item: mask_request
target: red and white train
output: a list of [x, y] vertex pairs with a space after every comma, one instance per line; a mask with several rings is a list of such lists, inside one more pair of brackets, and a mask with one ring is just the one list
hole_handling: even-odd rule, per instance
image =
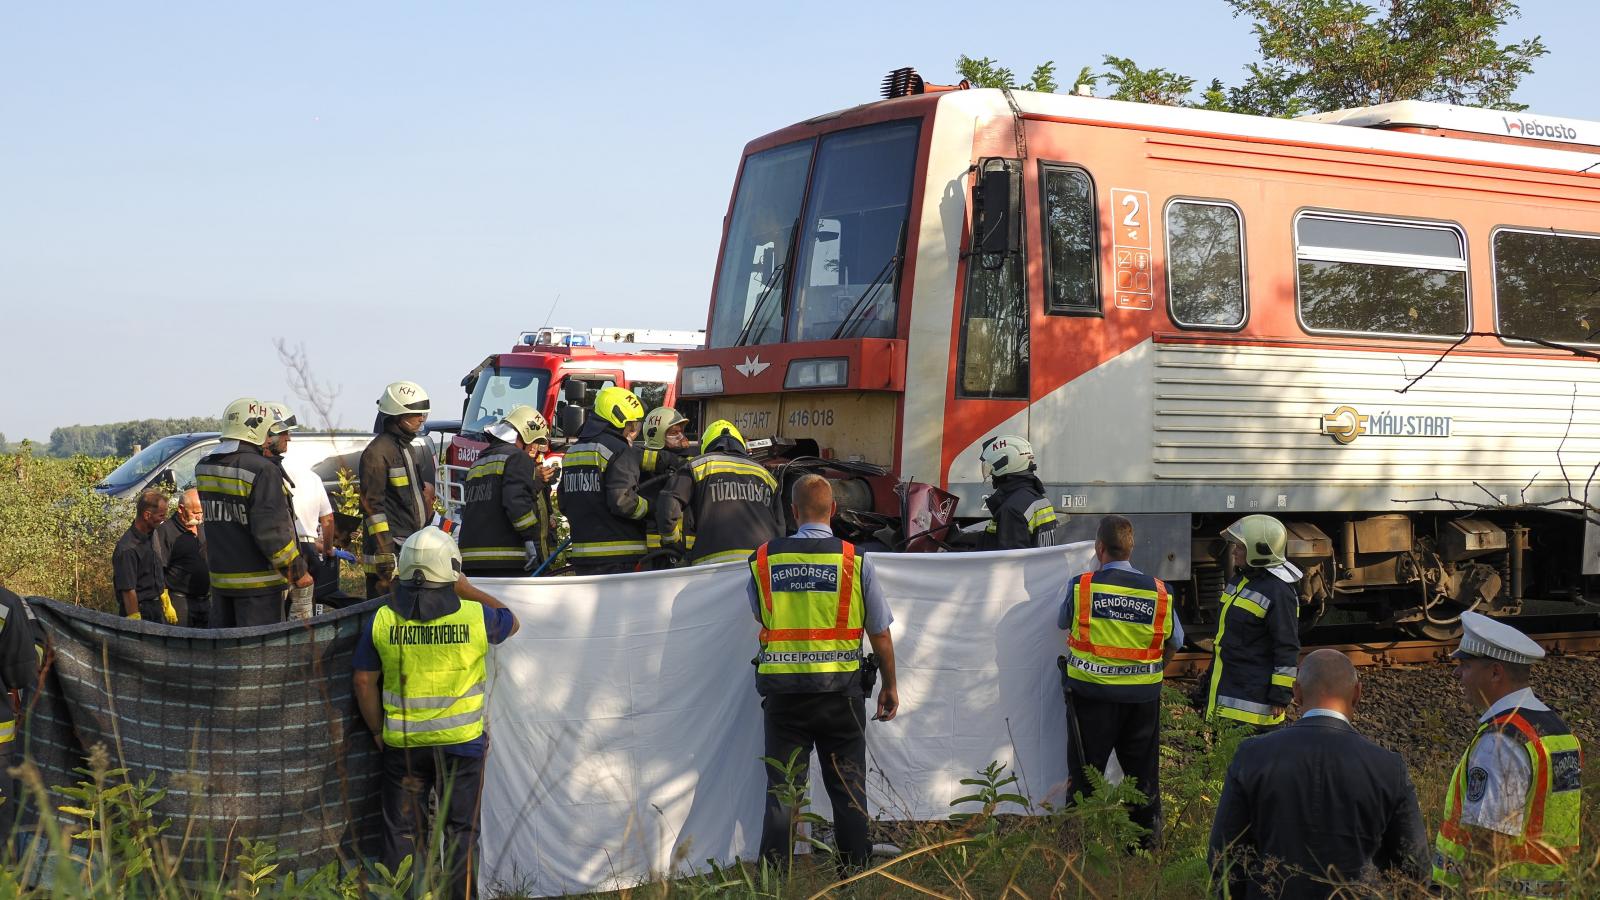
[[932, 88], [904, 69], [885, 82], [888, 99], [815, 117], [748, 143], [726, 218], [704, 349], [680, 356], [680, 397], [703, 402], [703, 417], [732, 419], [749, 437], [793, 438], [822, 457], [883, 467], [845, 494], [856, 508], [892, 519], [904, 512], [893, 483], [924, 482], [960, 498], [959, 513], [983, 514], [979, 444], [994, 433], [1020, 433], [1035, 445], [1040, 475], [1076, 537], [1089, 534], [1102, 513], [1132, 515], [1141, 541], [1135, 561], [1179, 587], [1187, 619], [1205, 620], [1226, 574], [1217, 531], [1249, 511], [1271, 512], [1289, 524], [1307, 623], [1331, 607], [1362, 607], [1373, 619], [1448, 632], [1463, 608], [1515, 615], [1524, 597], [1586, 599], [1600, 574], [1600, 532], [1577, 507], [1600, 460], [1600, 396], [1594, 352], [1600, 346], [1600, 123], [1408, 102], [1290, 121], [1042, 93]]

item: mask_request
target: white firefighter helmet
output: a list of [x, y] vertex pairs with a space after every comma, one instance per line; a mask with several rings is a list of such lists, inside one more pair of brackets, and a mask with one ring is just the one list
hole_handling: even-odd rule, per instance
[[268, 435], [275, 436], [289, 432], [300, 431], [301, 427], [294, 413], [284, 403], [276, 401], [266, 401], [265, 404], [272, 413], [272, 422], [268, 428]]
[[241, 442], [258, 446], [262, 445], [268, 436], [270, 427], [274, 421], [274, 415], [268, 404], [253, 398], [240, 398], [229, 404], [224, 411], [221, 437], [225, 440], [237, 440]]
[[1253, 514], [1240, 519], [1223, 531], [1223, 537], [1244, 547], [1247, 565], [1256, 568], [1269, 568], [1283, 564], [1286, 560], [1287, 531], [1284, 525], [1274, 517], [1263, 514]]
[[1027, 472], [1034, 466], [1035, 460], [1034, 452], [1030, 442], [1020, 436], [1014, 435], [999, 435], [985, 440], [980, 451], [980, 462], [984, 478], [988, 479], [1016, 473]]
[[486, 429], [488, 434], [510, 443], [519, 437], [526, 443], [530, 445], [541, 442], [548, 442], [550, 430], [547, 422], [543, 416], [531, 406], [521, 405], [515, 407], [500, 420]]
[[378, 407], [381, 414], [388, 416], [402, 416], [414, 414], [427, 414], [431, 408], [428, 395], [420, 385], [409, 381], [398, 381], [388, 385], [378, 401]]
[[660, 407], [653, 410], [643, 419], [643, 435], [646, 449], [660, 450], [664, 448], [667, 432], [673, 427], [687, 423], [688, 419], [672, 407]]
[[461, 571], [462, 559], [457, 543], [447, 534], [436, 526], [428, 525], [407, 538], [400, 549], [396, 569], [396, 583], [422, 587], [441, 587], [455, 584]]

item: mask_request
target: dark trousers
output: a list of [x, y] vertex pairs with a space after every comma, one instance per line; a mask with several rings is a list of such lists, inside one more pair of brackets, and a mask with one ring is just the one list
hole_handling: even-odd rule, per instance
[[211, 627], [211, 601], [209, 596], [194, 597], [176, 592], [170, 592], [170, 596], [177, 611], [180, 625], [187, 623], [188, 627], [199, 628]]
[[[420, 884], [423, 871], [436, 870], [441, 851], [450, 864], [445, 876], [451, 898], [476, 897], [476, 856], [483, 769], [483, 759], [452, 755], [436, 747], [406, 749], [386, 748], [382, 755], [382, 809], [384, 821], [384, 862], [391, 872], [406, 858], [420, 852], [433, 866], [415, 858], [412, 867]], [[433, 844], [429, 818], [431, 807], [443, 818], [441, 833], [443, 847]]]
[[1074, 793], [1091, 794], [1092, 788], [1085, 771], [1090, 767], [1102, 775], [1114, 749], [1123, 772], [1147, 798], [1145, 803], [1130, 809], [1130, 819], [1150, 832], [1141, 841], [1142, 846], [1153, 849], [1160, 841], [1161, 811], [1159, 779], [1159, 699], [1129, 703], [1087, 699], [1075, 694], [1070, 700], [1068, 728], [1077, 731], [1068, 738], [1069, 806]]
[[211, 614], [211, 628], [247, 627], [280, 623], [286, 621], [285, 596], [282, 590], [258, 593], [213, 595]]
[[334, 556], [322, 556], [318, 543], [301, 541], [298, 546], [301, 557], [305, 560], [309, 574], [314, 578], [314, 600], [320, 600], [339, 591], [339, 560]]
[[[765, 756], [786, 762], [797, 748], [801, 751], [795, 776], [802, 788], [807, 782], [811, 752], [815, 746], [822, 769], [823, 783], [834, 810], [834, 825], [840, 868], [867, 866], [870, 855], [865, 789], [866, 759], [864, 698], [840, 693], [807, 693], [803, 694], [772, 694], [764, 699]], [[761, 856], [775, 867], [787, 864], [791, 850], [790, 823], [793, 810], [785, 806], [771, 790], [785, 781], [782, 772], [765, 763], [768, 789], [760, 848]]]

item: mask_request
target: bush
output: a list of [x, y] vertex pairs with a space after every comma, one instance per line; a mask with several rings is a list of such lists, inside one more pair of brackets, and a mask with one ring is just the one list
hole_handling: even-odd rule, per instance
[[119, 457], [95, 458], [83, 456], [61, 459], [36, 456], [26, 444], [20, 452], [0, 455], [0, 546], [0, 584], [19, 594], [44, 596], [105, 610], [116, 608], [111, 582], [111, 557], [116, 542], [132, 521], [133, 503], [106, 498], [91, 489], [123, 461]]

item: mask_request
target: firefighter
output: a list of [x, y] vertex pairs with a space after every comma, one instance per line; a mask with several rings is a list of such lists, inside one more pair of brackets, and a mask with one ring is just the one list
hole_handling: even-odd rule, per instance
[[549, 429], [546, 419], [530, 406], [519, 405], [485, 431], [490, 444], [477, 459], [466, 477], [460, 543], [464, 569], [468, 574], [498, 577], [517, 577], [536, 570], [550, 555], [552, 514], [547, 490], [533, 456], [548, 449]]
[[1459, 648], [1454, 653], [1456, 674], [1468, 702], [1482, 714], [1475, 734], [1454, 771], [1447, 790], [1444, 815], [1435, 844], [1433, 878], [1452, 895], [1462, 892], [1464, 874], [1479, 876], [1495, 897], [1566, 897], [1572, 888], [1562, 862], [1579, 860], [1580, 844], [1582, 757], [1581, 745], [1561, 717], [1536, 697], [1530, 685], [1531, 667], [1545, 657], [1545, 650], [1514, 627], [1474, 612], [1465, 612]]
[[[446, 889], [452, 897], [471, 897], [476, 880], [476, 849], [486, 748], [487, 660], [490, 646], [502, 643], [519, 629], [515, 615], [495, 598], [472, 586], [461, 573], [461, 556], [453, 538], [431, 525], [409, 536], [399, 551], [394, 591], [365, 622], [352, 658], [353, 688], [360, 713], [381, 753], [381, 795], [384, 861], [391, 872], [417, 853], [446, 855]], [[443, 848], [430, 846], [430, 832], [442, 838]], [[418, 872], [432, 864], [415, 859]], [[442, 821], [442, 827], [429, 828], [429, 821]]]
[[[702, 453], [672, 475], [659, 498], [658, 524], [664, 545], [684, 551], [692, 565], [743, 560], [759, 545], [782, 535], [777, 479], [763, 466], [749, 457], [741, 432], [725, 419], [710, 423], [701, 439]], [[684, 526], [685, 518], [692, 519], [692, 533]]]
[[674, 472], [688, 461], [691, 444], [686, 437], [687, 418], [672, 407], [660, 407], [651, 411], [643, 420], [642, 432], [643, 446], [634, 446], [615, 464], [626, 473], [635, 472], [631, 477], [639, 484], [638, 493], [652, 502], [651, 512], [645, 518], [647, 551], [657, 551], [663, 548], [654, 503]]
[[1068, 804], [1077, 792], [1087, 796], [1094, 791], [1086, 771], [1092, 769], [1103, 775], [1113, 749], [1123, 772], [1134, 779], [1145, 800], [1130, 810], [1130, 821], [1146, 830], [1140, 841], [1146, 849], [1154, 849], [1160, 840], [1159, 735], [1160, 697], [1165, 664], [1183, 643], [1183, 632], [1165, 583], [1136, 569], [1129, 563], [1135, 538], [1133, 525], [1126, 517], [1112, 515], [1101, 518], [1093, 547], [1099, 569], [1082, 575], [1069, 586], [1058, 615], [1058, 626], [1068, 632], [1068, 656], [1063, 658], [1068, 721]]
[[1051, 546], [1060, 542], [1061, 525], [1037, 475], [1034, 452], [1029, 441], [1017, 435], [1000, 435], [983, 441], [980, 460], [985, 479], [991, 481], [994, 491], [984, 500], [992, 516], [982, 545], [985, 549], [1005, 550]]
[[284, 622], [286, 590], [292, 587], [306, 588], [315, 584], [300, 553], [289, 494], [279, 467], [263, 454], [274, 415], [264, 402], [247, 398], [234, 401], [224, 411], [221, 435], [224, 443], [195, 466], [195, 481], [203, 509], [203, 526], [213, 597], [212, 624], [216, 627], [243, 627]]
[[581, 428], [577, 440], [563, 455], [559, 497], [561, 512], [569, 521], [572, 541], [569, 556], [578, 574], [606, 574], [632, 571], [645, 551], [645, 517], [652, 511], [649, 502], [638, 494], [637, 471], [630, 478], [614, 464], [629, 450], [646, 412], [636, 395], [623, 387], [609, 386], [596, 393], [592, 416]]
[[425, 442], [417, 439], [431, 405], [426, 392], [414, 382], [400, 381], [389, 384], [378, 401], [379, 412], [375, 427], [376, 436], [363, 451], [359, 465], [359, 505], [364, 518], [362, 567], [366, 573], [367, 598], [374, 598], [388, 592], [396, 560], [396, 549], [413, 533], [429, 523], [433, 517], [435, 461]]
[[[833, 536], [830, 523], [837, 510], [828, 480], [810, 473], [795, 481], [791, 499], [798, 529], [792, 537], [767, 541], [748, 556], [751, 578], [747, 595], [761, 628], [755, 687], [763, 699], [765, 757], [787, 763], [798, 750], [798, 784], [804, 784], [813, 745], [819, 754], [823, 781], [833, 808], [840, 869], [866, 866], [870, 852], [865, 791], [866, 758], [865, 707], [878, 671], [884, 677], [873, 720], [891, 721], [899, 710], [891, 626], [893, 618], [870, 562], [850, 544]], [[774, 790], [789, 777], [770, 762], [766, 767], [768, 789], [760, 847], [762, 857], [776, 867], [787, 861], [793, 840], [793, 815]], [[865, 633], [875, 654], [863, 663], [860, 647]]]
[[1300, 646], [1298, 627], [1298, 592], [1295, 585], [1303, 574], [1286, 559], [1287, 532], [1282, 523], [1269, 515], [1255, 514], [1236, 521], [1224, 531], [1237, 573], [1222, 595], [1207, 691], [1206, 715], [1267, 728], [1280, 724], [1292, 699]]

